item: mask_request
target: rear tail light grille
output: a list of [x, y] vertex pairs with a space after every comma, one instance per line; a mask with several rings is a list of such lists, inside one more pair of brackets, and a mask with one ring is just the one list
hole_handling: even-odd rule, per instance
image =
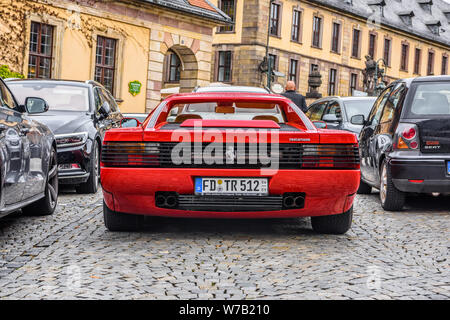
[[[257, 159], [259, 152], [258, 145], [247, 144], [243, 145], [234, 144], [234, 152], [241, 155], [245, 161], [239, 164], [238, 155], [231, 164], [227, 156], [227, 147], [223, 146], [221, 155], [213, 155], [216, 160], [220, 157], [221, 163], [213, 162], [208, 152], [204, 152], [206, 147], [212, 144], [206, 143], [202, 145], [202, 154], [199, 154], [192, 145], [191, 153], [187, 155], [188, 163], [176, 164], [172, 158], [172, 149], [179, 143], [173, 142], [105, 142], [102, 149], [102, 162], [104, 167], [154, 167], [167, 168], [174, 167], [197, 168], [214, 168], [255, 169], [271, 167], [271, 164]], [[279, 144], [277, 149], [274, 145], [267, 145], [267, 153], [268, 157], [278, 162], [278, 169], [359, 169], [359, 157], [357, 144], [293, 144]]]

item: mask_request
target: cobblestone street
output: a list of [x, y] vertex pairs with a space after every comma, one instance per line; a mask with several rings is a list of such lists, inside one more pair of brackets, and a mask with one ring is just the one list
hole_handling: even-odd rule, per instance
[[422, 197], [409, 199], [404, 212], [384, 212], [379, 205], [378, 194], [356, 197], [353, 228], [344, 236], [319, 235], [312, 232], [309, 219], [269, 220], [203, 220], [161, 219], [149, 222], [140, 233], [112, 233], [107, 231], [103, 224], [101, 191], [94, 195], [79, 196], [66, 190], [60, 195], [58, 208], [53, 216], [36, 218], [23, 216], [19, 213], [0, 219], [0, 299], [64, 299], [73, 298], [104, 299], [307, 299], [441, 299], [450, 298], [449, 237], [449, 198]]

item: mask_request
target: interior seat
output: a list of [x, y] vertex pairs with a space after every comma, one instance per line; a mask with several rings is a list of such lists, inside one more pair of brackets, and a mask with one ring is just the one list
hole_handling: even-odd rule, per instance
[[269, 115], [260, 115], [253, 117], [252, 121], [253, 120], [271, 120], [277, 123], [279, 123], [279, 119], [275, 116]]
[[194, 114], [181, 114], [177, 116], [174, 122], [177, 123], [181, 123], [185, 121], [185, 120], [192, 119], [198, 119], [202, 120], [202, 117], [200, 115]]

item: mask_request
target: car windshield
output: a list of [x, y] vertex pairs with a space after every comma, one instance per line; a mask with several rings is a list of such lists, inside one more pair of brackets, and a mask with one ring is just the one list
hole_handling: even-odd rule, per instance
[[172, 108], [167, 121], [168, 122], [182, 123], [184, 120], [191, 119], [220, 120], [272, 120], [278, 123], [285, 123], [285, 118], [283, 112], [277, 104], [269, 103], [240, 102], [230, 103], [204, 102], [206, 103], [201, 103], [176, 105]]
[[368, 99], [352, 100], [344, 101], [345, 107], [345, 111], [349, 120], [352, 116], [357, 115], [364, 115], [367, 120], [368, 116], [368, 115], [376, 99], [375, 97], [372, 99]]
[[62, 84], [42, 83], [19, 83], [9, 82], [8, 85], [20, 104], [24, 104], [26, 97], [36, 97], [44, 99], [49, 106], [49, 110], [74, 111], [89, 111], [89, 99], [88, 88], [80, 86]]
[[450, 116], [450, 82], [433, 82], [431, 83], [422, 83], [416, 85], [414, 96], [409, 114], [409, 116], [416, 117], [421, 117], [426, 115]]

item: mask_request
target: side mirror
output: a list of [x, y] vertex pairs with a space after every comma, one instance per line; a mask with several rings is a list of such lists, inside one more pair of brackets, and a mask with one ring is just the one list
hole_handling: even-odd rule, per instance
[[120, 128], [121, 126], [122, 128], [129, 127], [137, 127], [141, 125], [141, 122], [134, 118], [126, 118], [126, 117], [121, 120]]
[[48, 111], [49, 107], [45, 100], [41, 98], [33, 97], [27, 97], [25, 100], [25, 106], [24, 104], [25, 109], [28, 114], [36, 114], [43, 113], [47, 111]]
[[322, 119], [323, 121], [328, 122], [338, 122], [342, 120], [338, 118], [337, 118], [336, 114], [327, 114], [322, 117]]
[[109, 115], [111, 108], [110, 110], [110, 106], [109, 103], [105, 101], [100, 108], [100, 110], [99, 111], [102, 116], [107, 117]]
[[351, 117], [351, 121], [350, 119], [351, 124], [358, 125], [364, 125], [365, 123], [365, 119], [364, 115], [360, 115], [362, 114], [359, 115], [355, 115]]
[[321, 129], [327, 129], [327, 125], [326, 122], [322, 121], [312, 121], [316, 128]]

